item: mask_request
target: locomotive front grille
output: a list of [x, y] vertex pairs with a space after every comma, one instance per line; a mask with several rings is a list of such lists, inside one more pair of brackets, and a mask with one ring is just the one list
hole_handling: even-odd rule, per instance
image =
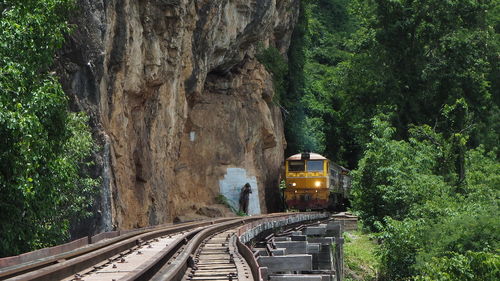
[[299, 200], [303, 202], [306, 202], [311, 200], [312, 198], [313, 197], [309, 194], [302, 194], [304, 195], [300, 195]]

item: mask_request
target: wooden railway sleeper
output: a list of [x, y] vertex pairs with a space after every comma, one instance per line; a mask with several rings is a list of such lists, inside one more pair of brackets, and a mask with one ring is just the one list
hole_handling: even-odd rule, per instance
[[188, 261], [188, 269], [183, 279], [185, 281], [210, 280], [228, 280], [233, 281], [238, 280], [244, 281], [253, 279], [248, 266], [242, 256], [238, 253], [236, 245], [236, 238], [234, 230], [229, 230], [211, 236], [203, 241], [200, 246], [196, 251], [194, 257], [192, 255]]

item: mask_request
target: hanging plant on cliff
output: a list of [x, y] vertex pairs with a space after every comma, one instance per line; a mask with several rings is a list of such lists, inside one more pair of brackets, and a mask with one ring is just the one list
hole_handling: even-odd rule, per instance
[[49, 73], [56, 49], [61, 47], [65, 33], [70, 31], [66, 18], [74, 4], [72, 0], [17, 1], [2, 0], [0, 4], [0, 198], [0, 257], [17, 254], [62, 242], [68, 238], [70, 221], [86, 216], [92, 201], [92, 194], [97, 182], [82, 175], [82, 165], [91, 165], [87, 160], [93, 148], [92, 138], [87, 123], [88, 119], [83, 113], [69, 113], [68, 108], [68, 100], [55, 76]]

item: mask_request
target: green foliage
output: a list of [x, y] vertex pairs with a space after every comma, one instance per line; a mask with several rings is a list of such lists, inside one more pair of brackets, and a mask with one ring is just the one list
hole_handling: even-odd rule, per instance
[[413, 276], [419, 280], [459, 280], [464, 279], [493, 280], [494, 274], [484, 274], [486, 269], [498, 272], [499, 211], [500, 185], [499, 173], [500, 113], [499, 71], [500, 67], [499, 18], [500, 2], [496, 0], [479, 1], [389, 0], [318, 0], [302, 2], [301, 18], [293, 39], [290, 54], [289, 94], [300, 100], [301, 109], [294, 111], [299, 117], [293, 124], [286, 122], [287, 130], [304, 133], [305, 137], [293, 137], [293, 148], [313, 147], [333, 160], [357, 168], [353, 173], [353, 207], [370, 229], [380, 232], [381, 247], [379, 251], [385, 280], [407, 280]]
[[236, 213], [237, 211], [229, 202], [229, 200], [222, 194], [218, 194], [216, 198], [216, 202], [219, 204], [223, 205], [227, 207], [232, 211]]
[[0, 19], [0, 56], [2, 68], [16, 64], [25, 75], [35, 76], [40, 73], [48, 70], [53, 60], [54, 50], [60, 48], [64, 40], [63, 34], [70, 30], [66, 20], [69, 12], [74, 5], [74, 0], [51, 0], [47, 1], [29, 0], [20, 1], [12, 0], [3, 0], [0, 7], [2, 15]]
[[68, 112], [68, 103], [67, 98], [56, 78], [48, 72], [55, 50], [62, 45], [64, 34], [70, 30], [65, 20], [74, 2], [65, 0], [33, 1], [1, 1], [0, 32], [0, 192], [2, 196], [0, 203], [0, 256], [12, 255], [63, 242], [69, 237], [68, 229], [71, 222], [86, 216], [92, 203], [92, 195], [97, 182], [81, 174], [86, 165], [90, 165], [88, 158], [93, 148], [92, 138], [87, 124], [88, 119], [84, 114]]
[[[421, 204], [431, 197], [438, 196], [447, 188], [442, 177], [433, 174], [434, 169], [439, 165], [434, 156], [440, 152], [428, 142], [420, 142], [414, 139], [407, 142], [392, 140], [395, 129], [389, 126], [388, 122], [377, 118], [373, 118], [373, 126], [372, 141], [368, 145], [363, 157], [360, 161], [358, 169], [352, 173], [353, 177], [353, 204], [359, 212], [360, 216], [369, 228], [375, 230], [376, 223], [381, 223], [384, 217], [389, 216], [398, 219], [402, 219], [408, 215], [413, 205]], [[387, 115], [382, 117], [388, 119]]]
[[316, 117], [312, 117], [306, 116], [304, 122], [303, 126], [304, 130], [303, 131], [304, 135], [302, 141], [302, 147], [303, 147], [302, 151], [308, 151], [321, 152], [325, 150], [325, 134], [321, 129], [326, 125], [323, 119]]
[[240, 210], [239, 210], [235, 212], [237, 216], [248, 216], [244, 211]]
[[[292, 41], [290, 62], [298, 65], [290, 68], [290, 94], [299, 95], [305, 116], [302, 118], [322, 119], [324, 125], [310, 130], [319, 131], [312, 135], [320, 137], [314, 143], [320, 143], [319, 148], [324, 147], [324, 153], [330, 158], [339, 162], [345, 162], [354, 167], [370, 137], [370, 119], [380, 113], [387, 113], [388, 108], [395, 112], [391, 120], [396, 129], [395, 138], [408, 139], [408, 129], [413, 125], [435, 124], [438, 133], [446, 132], [449, 128], [440, 111], [446, 105], [452, 106], [459, 99], [468, 105], [467, 112], [470, 134], [467, 146], [472, 147], [482, 144], [494, 152], [500, 140], [499, 114], [500, 96], [498, 75], [500, 42], [498, 32], [499, 1], [433, 1], [380, 0], [374, 1], [317, 0], [304, 2], [301, 16], [306, 18], [299, 22], [297, 37]], [[463, 175], [459, 174], [456, 182], [463, 180]], [[461, 159], [456, 159], [457, 166]]]
[[381, 258], [381, 270], [382, 280], [403, 280], [416, 273], [414, 266], [417, 256], [417, 250], [421, 247], [423, 242], [422, 237], [425, 226], [425, 221], [421, 219], [414, 220], [410, 219], [406, 219], [401, 221], [391, 219], [390, 217], [386, 217], [384, 221], [385, 225], [381, 229], [379, 237], [383, 242], [380, 248], [379, 254]]
[[348, 34], [352, 32], [354, 23], [348, 12], [348, 1], [342, 0], [324, 0], [320, 1], [310, 1], [305, 4], [304, 12], [307, 22], [307, 30], [304, 34], [304, 46], [303, 50], [305, 59], [303, 68], [304, 82], [300, 90], [302, 94], [301, 102], [304, 106], [305, 120], [309, 120], [315, 123], [305, 122], [307, 138], [303, 138], [304, 146], [308, 146], [312, 150], [324, 154], [337, 162], [346, 163], [341, 159], [348, 159], [351, 152], [348, 144], [351, 140], [344, 139], [350, 132], [342, 111], [344, 104], [344, 99], [339, 93], [342, 82], [341, 77], [343, 63], [350, 58], [351, 54], [346, 44]]
[[261, 44], [258, 47], [257, 59], [261, 62], [272, 75], [275, 94], [272, 101], [276, 104], [279, 105], [285, 117], [285, 133], [287, 141], [287, 154], [296, 153], [302, 151], [318, 151], [319, 147], [325, 147], [320, 139], [321, 133], [315, 129], [322, 124], [313, 121], [323, 121], [316, 119], [306, 118], [304, 111], [303, 104], [300, 100], [304, 77], [302, 73], [304, 58], [302, 51], [303, 46], [304, 18], [302, 14], [299, 18], [299, 22], [292, 38], [295, 43], [290, 49], [289, 54], [289, 62], [286, 61], [277, 48], [271, 46], [265, 50]]
[[[438, 134], [428, 126], [414, 127], [410, 133], [411, 137], [406, 141], [394, 140], [395, 129], [388, 124], [389, 117], [383, 115], [372, 119], [372, 139], [367, 148], [357, 170], [353, 172], [353, 205], [369, 228], [380, 232], [379, 238], [383, 241], [379, 253], [381, 257], [383, 278], [394, 280], [403, 280], [411, 276], [419, 275], [426, 264], [448, 252], [464, 254], [468, 251], [494, 253], [499, 249], [500, 234], [499, 207], [495, 199], [500, 197], [499, 163], [493, 153], [486, 153], [483, 147], [468, 151], [464, 148], [464, 169], [455, 165], [456, 156], [462, 153], [452, 147], [463, 147], [465, 142], [456, 145], [456, 139], [467, 139], [467, 135], [458, 133], [446, 134]], [[458, 185], [455, 179], [461, 170], [465, 177]], [[445, 107], [445, 114], [450, 114], [449, 107]]]
[[273, 83], [275, 94], [273, 98], [274, 102], [278, 103], [282, 102], [284, 97], [286, 93], [287, 83], [286, 77], [288, 70], [288, 65], [286, 61], [279, 51], [279, 50], [271, 46], [271, 47], [264, 49], [261, 45], [257, 48], [259, 49], [256, 58], [265, 66], [267, 71], [271, 72], [273, 79]]
[[303, 138], [306, 135], [304, 131], [306, 127], [304, 126], [305, 120], [304, 106], [300, 100], [303, 94], [304, 80], [305, 46], [305, 39], [304, 35], [307, 31], [307, 18], [304, 11], [306, 5], [305, 1], [300, 1], [300, 11], [298, 21], [292, 34], [291, 43], [288, 53], [289, 72], [287, 77], [288, 83], [287, 93], [285, 97], [286, 101], [285, 122], [285, 135], [287, 142], [286, 155], [289, 155], [301, 152], [307, 149], [304, 145]]
[[[398, 136], [405, 137], [409, 124], [433, 124], [442, 117], [440, 112], [444, 105], [451, 104], [462, 98], [470, 107], [470, 111], [475, 123], [491, 124], [490, 108], [499, 106], [493, 103], [491, 85], [498, 79], [490, 76], [494, 62], [491, 58], [498, 52], [497, 36], [485, 18], [494, 1], [368, 1], [372, 7], [374, 15], [364, 22], [364, 27], [373, 38], [370, 44], [358, 52], [362, 55], [361, 65], [353, 64], [355, 74], [359, 67], [367, 66], [366, 62], [380, 67], [367, 68], [367, 72], [383, 73], [383, 75], [369, 75], [370, 79], [356, 80], [362, 87], [362, 91], [358, 91], [359, 85], [351, 91], [352, 97], [363, 96], [369, 91], [374, 98], [375, 104], [391, 104], [397, 106], [394, 121]], [[448, 130], [446, 122], [437, 122], [438, 131]]]
[[[396, 280], [404, 280], [411, 276], [419, 276], [425, 273], [427, 268], [438, 259], [447, 257], [450, 252], [465, 254], [470, 251], [474, 253], [489, 253], [494, 254], [498, 249], [500, 223], [498, 219], [499, 212], [498, 207], [484, 204], [472, 199], [450, 196], [447, 201], [440, 198], [428, 198], [429, 202], [422, 205], [415, 205], [411, 208], [416, 212], [412, 212], [402, 220], [395, 220], [386, 215], [383, 224], [379, 224], [381, 230], [379, 237], [383, 242], [379, 252], [382, 263], [382, 272], [385, 279]], [[469, 271], [477, 276], [481, 275], [480, 268], [470, 267]]]
[[344, 262], [345, 268], [344, 272], [346, 280], [376, 280], [380, 264], [379, 257], [375, 254], [379, 246], [375, 242], [369, 235], [358, 231], [354, 232], [348, 232], [344, 233]]
[[219, 204], [226, 206], [228, 208], [234, 213], [238, 216], [247, 216], [247, 214], [241, 210], [236, 209], [234, 206], [232, 206], [228, 199], [222, 194], [218, 194], [216, 198], [216, 202]]
[[495, 158], [495, 154], [491, 152], [487, 153], [482, 145], [477, 148], [466, 152], [465, 158], [466, 167], [468, 167], [466, 180], [467, 184], [466, 189], [466, 196], [471, 200], [483, 203], [491, 204], [495, 203], [494, 199], [500, 198], [500, 172], [500, 162]]
[[459, 254], [452, 252], [447, 253], [447, 255], [443, 257], [436, 257], [426, 264], [422, 271], [422, 275], [414, 278], [415, 281], [454, 281], [458, 280], [465, 281], [494, 281], [500, 279], [500, 255], [492, 253], [467, 251], [465, 254]]
[[455, 214], [439, 217], [435, 223], [433, 228], [427, 230], [423, 239], [428, 242], [420, 249], [418, 257], [419, 263], [430, 262], [432, 257], [439, 256], [447, 252], [465, 253], [468, 251], [482, 252], [480, 251], [493, 252], [500, 249], [499, 233], [500, 223], [498, 219], [499, 211], [498, 206], [487, 206], [475, 207], [466, 203], [462, 206], [466, 210], [458, 210]]

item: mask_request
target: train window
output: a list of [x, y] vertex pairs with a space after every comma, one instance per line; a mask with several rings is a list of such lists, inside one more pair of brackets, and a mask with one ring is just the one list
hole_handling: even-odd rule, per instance
[[305, 169], [305, 161], [289, 161], [288, 164], [288, 171], [293, 172], [297, 172], [306, 170]]
[[323, 160], [316, 160], [312, 161], [308, 161], [307, 166], [307, 170], [308, 172], [319, 171], [323, 171]]

